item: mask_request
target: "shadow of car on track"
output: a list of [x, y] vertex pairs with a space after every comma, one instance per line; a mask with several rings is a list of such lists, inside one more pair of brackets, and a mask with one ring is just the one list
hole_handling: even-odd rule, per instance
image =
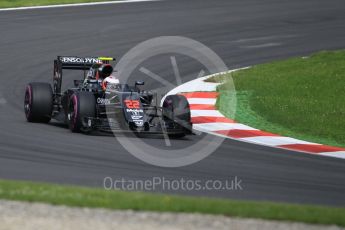
[[[74, 133], [72, 134], [79, 135], [94, 136], [115, 137], [123, 137], [134, 138], [153, 139], [165, 139], [164, 135], [162, 134], [137, 133], [121, 131], [108, 132], [104, 131], [99, 131], [95, 130], [95, 131], [84, 133]], [[47, 124], [47, 125], [68, 130], [68, 126], [64, 123], [57, 121], [52, 121]], [[191, 139], [190, 138], [185, 136], [185, 137], [170, 137], [168, 138], [174, 140], [191, 141]]]

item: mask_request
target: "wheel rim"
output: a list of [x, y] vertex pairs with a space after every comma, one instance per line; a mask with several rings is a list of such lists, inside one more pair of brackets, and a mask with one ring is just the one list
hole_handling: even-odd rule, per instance
[[74, 96], [72, 96], [70, 105], [69, 107], [68, 118], [70, 125], [71, 129], [74, 129], [76, 124], [77, 116], [77, 104], [76, 97]]
[[31, 101], [32, 97], [31, 96], [31, 90], [29, 86], [28, 85], [25, 93], [24, 106], [24, 108], [25, 114], [28, 119], [30, 117], [31, 109], [31, 103], [32, 105]]

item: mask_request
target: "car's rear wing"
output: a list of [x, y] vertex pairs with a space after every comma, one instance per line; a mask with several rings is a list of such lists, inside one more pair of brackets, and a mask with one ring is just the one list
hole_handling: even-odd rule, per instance
[[83, 70], [87, 70], [93, 65], [97, 63], [103, 63], [107, 64], [111, 61], [115, 61], [115, 58], [109, 57], [85, 57], [67, 56], [58, 56], [56, 60], [54, 60], [54, 65], [55, 63], [60, 66], [61, 66], [62, 69], [70, 69]]
[[115, 61], [115, 58], [109, 57], [88, 57], [66, 56], [57, 56], [57, 59], [54, 60], [54, 78], [53, 76], [54, 84], [54, 93], [57, 94], [61, 94], [62, 71], [63, 69], [76, 70], [83, 70], [84, 72], [84, 78], [87, 70], [95, 64], [100, 63], [107, 64], [111, 61]]

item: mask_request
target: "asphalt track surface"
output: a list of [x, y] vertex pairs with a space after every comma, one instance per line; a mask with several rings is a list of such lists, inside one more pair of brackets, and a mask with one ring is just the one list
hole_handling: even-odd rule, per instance
[[[231, 0], [201, 1], [168, 1], [82, 7], [6, 12], [0, 12], [0, 149], [0, 178], [39, 181], [102, 187], [104, 177], [121, 178], [141, 180], [159, 176], [169, 179], [191, 179], [204, 181], [210, 179], [226, 180], [235, 176], [242, 180], [243, 191], [182, 191], [162, 191], [169, 193], [177, 193], [198, 196], [221, 197], [248, 200], [263, 200], [345, 206], [345, 160], [315, 156], [227, 140], [209, 157], [193, 165], [177, 168], [168, 168], [156, 167], [142, 162], [131, 155], [112, 136], [74, 134], [59, 125], [30, 124], [25, 121], [23, 110], [23, 97], [25, 85], [31, 81], [40, 81], [51, 82], [52, 72], [52, 61], [57, 54], [86, 55], [112, 55], [120, 57], [136, 44], [154, 37], [170, 35], [185, 36], [201, 42], [212, 49], [222, 58], [230, 69], [298, 55], [307, 55], [312, 52], [327, 49], [337, 49], [345, 47], [345, 5], [343, 1], [301, 0], [279, 1], [270, 0], [256, 1], [252, 0], [236, 1]], [[151, 71], [159, 74], [169, 81], [174, 81], [170, 64], [168, 59], [161, 58], [152, 61], [148, 65]], [[180, 70], [183, 81], [191, 80], [200, 70], [200, 65], [180, 61]], [[195, 142], [197, 137], [191, 137], [184, 140], [172, 141], [176, 148]], [[153, 145], [162, 144], [162, 139], [146, 139]], [[158, 83], [145, 79], [147, 88]]]

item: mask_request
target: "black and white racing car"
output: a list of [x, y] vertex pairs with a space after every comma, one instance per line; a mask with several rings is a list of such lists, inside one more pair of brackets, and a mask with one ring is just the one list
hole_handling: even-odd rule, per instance
[[[97, 76], [108, 74], [113, 71], [110, 62], [115, 60], [114, 58], [104, 57], [84, 57], [58, 56], [54, 63], [53, 87], [48, 83], [34, 82], [27, 84], [25, 92], [24, 109], [27, 121], [34, 122], [48, 123], [52, 119], [63, 122], [67, 125], [72, 132], [81, 132], [88, 133], [94, 130], [145, 133], [166, 134], [172, 137], [181, 137], [192, 133], [192, 128], [190, 108], [187, 99], [181, 95], [170, 95], [165, 98], [161, 107], [156, 99], [158, 95], [150, 91], [146, 91], [140, 90], [140, 86], [145, 83], [137, 80], [134, 86], [130, 86], [125, 84], [106, 82], [102, 79], [98, 79]], [[61, 89], [63, 70], [82, 70], [84, 77], [81, 79], [74, 80], [74, 87], [70, 88], [63, 92]]]

